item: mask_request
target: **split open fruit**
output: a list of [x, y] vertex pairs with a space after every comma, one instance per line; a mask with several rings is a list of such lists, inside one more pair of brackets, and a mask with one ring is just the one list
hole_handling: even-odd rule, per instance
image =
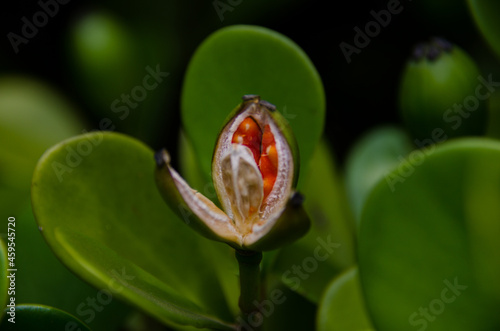
[[209, 199], [190, 187], [170, 165], [170, 157], [164, 149], [156, 155], [157, 163], [157, 181], [160, 191], [170, 207], [180, 215], [186, 223], [208, 238], [225, 242], [237, 249], [263, 251], [277, 248], [300, 237], [308, 231], [310, 221], [302, 207], [302, 196], [294, 190], [297, 181], [298, 169], [298, 152], [292, 132], [286, 121], [273, 105], [254, 95], [243, 96], [243, 102], [233, 111], [218, 137], [214, 152], [212, 164], [212, 178], [222, 210]]

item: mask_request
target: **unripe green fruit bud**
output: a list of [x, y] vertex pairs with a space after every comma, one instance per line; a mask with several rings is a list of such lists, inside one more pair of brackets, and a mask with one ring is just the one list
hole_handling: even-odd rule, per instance
[[485, 127], [487, 110], [485, 100], [490, 96], [490, 88], [487, 77], [482, 76], [473, 60], [459, 47], [439, 38], [435, 38], [430, 43], [417, 45], [414, 50], [413, 57], [408, 61], [402, 77], [399, 98], [399, 108], [402, 119], [414, 138], [421, 139], [431, 139], [438, 135], [442, 141], [452, 137], [468, 135], [478, 135], [483, 133]]

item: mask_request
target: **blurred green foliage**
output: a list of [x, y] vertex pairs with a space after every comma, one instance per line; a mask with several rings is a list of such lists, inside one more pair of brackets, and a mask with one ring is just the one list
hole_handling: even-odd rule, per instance
[[[356, 38], [354, 27], [366, 28], [388, 5], [388, 1], [340, 3], [332, 11], [319, 1], [228, 1], [204, 2], [149, 1], [141, 3], [111, 1], [64, 4], [50, 0], [58, 9], [15, 53], [8, 37], [0, 51], [0, 218], [17, 217], [16, 261], [23, 271], [17, 279], [17, 302], [39, 304], [18, 306], [18, 318], [41, 329], [46, 323], [86, 322], [93, 330], [193, 330], [193, 326], [230, 328], [238, 314], [238, 272], [231, 249], [196, 236], [162, 204], [154, 187], [152, 150], [166, 145], [187, 182], [203, 193], [212, 191], [209, 175], [213, 144], [224, 119], [243, 94], [260, 94], [286, 116], [296, 134], [301, 154], [300, 190], [305, 194], [305, 205], [314, 225], [300, 241], [264, 255], [262, 279], [268, 299], [279, 290], [284, 300], [263, 317], [264, 330], [349, 330], [360, 325], [381, 330], [498, 330], [497, 312], [500, 306], [498, 238], [500, 234], [498, 148], [496, 139], [447, 139], [472, 134], [500, 138], [499, 93], [493, 90], [468, 117], [452, 109], [474, 93], [482, 77], [497, 89], [500, 47], [498, 32], [499, 5], [493, 0], [401, 2], [403, 11], [369, 37], [366, 46], [347, 64], [338, 45]], [[8, 4], [0, 22], [4, 36], [12, 32], [23, 37], [23, 26], [44, 8], [37, 0]], [[443, 36], [458, 46], [435, 61], [408, 59], [412, 46], [432, 36]], [[112, 301], [87, 322], [89, 299], [100, 297], [122, 267], [126, 272]], [[41, 161], [34, 191], [38, 220], [36, 224], [30, 204], [30, 184], [35, 166], [45, 150], [58, 143]], [[314, 255], [323, 240], [333, 245], [326, 261]], [[461, 119], [456, 131], [443, 116], [449, 110]], [[74, 136], [94, 130], [116, 131], [129, 136], [108, 133]], [[132, 312], [121, 300], [134, 304], [140, 310]], [[444, 134], [432, 134], [436, 128], [443, 128]], [[6, 296], [0, 285], [1, 305]], [[135, 279], [126, 279], [129, 269]]]

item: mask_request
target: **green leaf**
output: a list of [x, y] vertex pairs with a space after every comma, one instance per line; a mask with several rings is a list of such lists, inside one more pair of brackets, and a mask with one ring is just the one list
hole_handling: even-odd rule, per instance
[[2, 166], [0, 172], [0, 184], [17, 189], [28, 190], [32, 173], [38, 159], [48, 147], [61, 140], [81, 132], [81, 126], [72, 106], [54, 90], [40, 82], [26, 77], [16, 76], [5, 76], [0, 79], [0, 140], [7, 143], [0, 144], [0, 162]]
[[349, 202], [354, 213], [358, 225], [366, 198], [375, 184], [402, 161], [409, 153], [412, 149], [412, 145], [408, 136], [404, 131], [397, 127], [385, 126], [376, 128], [369, 132], [359, 139], [351, 150], [347, 158], [345, 167], [346, 187]]
[[[418, 160], [410, 158], [395, 169], [390, 176], [399, 176], [401, 182], [392, 187], [384, 180], [380, 181], [368, 198], [362, 217], [359, 236], [359, 266], [361, 283], [374, 326], [380, 330], [404, 330], [416, 327], [438, 330], [487, 330], [498, 329], [498, 308], [500, 300], [493, 300], [489, 291], [499, 287], [485, 281], [500, 278], [498, 263], [500, 255], [498, 250], [484, 252], [485, 247], [498, 248], [498, 243], [493, 244], [491, 240], [498, 240], [499, 233], [498, 218], [493, 219], [488, 215], [500, 215], [497, 201], [500, 158], [500, 143], [492, 140], [472, 138], [454, 140], [429, 149]], [[495, 266], [486, 269], [486, 261], [495, 261]], [[476, 252], [487, 253], [488, 257], [478, 258]], [[491, 230], [491, 236], [477, 235]], [[471, 232], [471, 225], [478, 221], [482, 223], [472, 227], [475, 231]], [[494, 192], [493, 200], [488, 197]]]
[[317, 319], [318, 331], [372, 331], [374, 330], [367, 314], [359, 280], [358, 271], [357, 267], [353, 267], [346, 271], [331, 282], [323, 296], [318, 309]]
[[[90, 328], [81, 321], [72, 315], [58, 309], [43, 305], [27, 304], [24, 304], [15, 306], [15, 315], [12, 317], [7, 314], [0, 325], [0, 329], [7, 331], [35, 330], [40, 331], [67, 330], [90, 331]], [[10, 310], [6, 309], [6, 313]]]
[[212, 156], [218, 134], [230, 112], [238, 105], [243, 95], [256, 94], [275, 105], [289, 122], [298, 141], [300, 154], [301, 166], [305, 168], [322, 133], [325, 113], [325, 97], [320, 77], [309, 59], [295, 43], [283, 35], [263, 27], [238, 25], [220, 29], [208, 37], [199, 47], [191, 60], [185, 78], [182, 94], [182, 119], [186, 133], [191, 140], [202, 167], [202, 173], [210, 173]]
[[[2, 238], [0, 238], [0, 309], [3, 310], [7, 303], [8, 296], [6, 295], [8, 294], [7, 290], [8, 286], [7, 269], [7, 247]], [[0, 314], [0, 322], [2, 319], [4, 314]]]
[[498, 282], [500, 275], [500, 265], [499, 261], [500, 251], [500, 211], [497, 204], [500, 199], [500, 169], [498, 161], [500, 158], [496, 155], [479, 156], [475, 159], [470, 171], [470, 175], [464, 179], [465, 204], [464, 208], [469, 232], [471, 239], [471, 253], [475, 261], [474, 270], [479, 278], [480, 284], [485, 292], [489, 294], [498, 303], [500, 303], [500, 282]]
[[[304, 181], [303, 192], [305, 197], [304, 206], [312, 221], [312, 226], [308, 234], [293, 244], [285, 247], [279, 252], [272, 267], [272, 272], [281, 276], [282, 281], [291, 288], [315, 303], [319, 302], [321, 295], [332, 278], [341, 271], [353, 264], [355, 260], [354, 245], [354, 228], [351, 214], [346, 206], [343, 186], [338, 175], [335, 163], [327, 143], [323, 140], [318, 146], [311, 160], [311, 168]], [[302, 269], [298, 271], [294, 266]]]
[[[34, 302], [55, 307], [76, 314], [78, 305], [86, 303], [86, 298], [95, 298], [97, 291], [70, 272], [54, 255], [40, 234], [31, 209], [30, 189], [32, 174], [38, 160], [47, 148], [62, 140], [80, 133], [85, 126], [79, 120], [75, 108], [55, 90], [44, 83], [27, 77], [17, 76], [4, 76], [0, 81], [0, 140], [8, 142], [0, 145], [0, 219], [5, 220], [9, 217], [16, 217], [16, 264], [22, 267], [22, 272], [16, 274], [16, 299], [20, 302]], [[91, 315], [95, 310], [81, 309], [79, 316], [90, 324], [94, 330], [109, 330], [121, 324], [129, 308], [115, 300], [105, 307], [104, 313]], [[0, 228], [0, 234], [7, 237], [7, 226]]]
[[495, 52], [497, 56], [500, 56], [500, 36], [497, 34], [500, 27], [497, 14], [500, 10], [500, 2], [493, 0], [468, 0], [469, 8], [476, 24], [491, 47]]
[[179, 135], [178, 154], [179, 158], [178, 162], [180, 167], [179, 172], [181, 175], [191, 187], [209, 198], [218, 202], [213, 182], [209, 180], [210, 176], [210, 173], [205, 174], [201, 172], [200, 165], [198, 161], [191, 142], [182, 130]]
[[[131, 311], [130, 307], [115, 298], [111, 301], [103, 304], [99, 301], [100, 295], [98, 290], [83, 281], [63, 265], [54, 254], [45, 241], [34, 218], [31, 206], [26, 206], [21, 212], [12, 212], [16, 217], [16, 265], [22, 267], [22, 272], [16, 272], [16, 301], [23, 303], [30, 302], [49, 306], [63, 310], [76, 316], [89, 325], [95, 331], [100, 330], [105, 331], [117, 328], [122, 325], [127, 314]], [[91, 306], [86, 299], [97, 300], [98, 310]]]
[[54, 252], [70, 269], [99, 289], [125, 299], [166, 323], [172, 325], [185, 325], [232, 330], [233, 326], [223, 321], [234, 319], [225, 299], [225, 294], [217, 277], [219, 262], [222, 267], [229, 265], [224, 260], [234, 259], [232, 252], [227, 246], [211, 242], [199, 236], [173, 214], [161, 199], [154, 182], [155, 163], [152, 150], [137, 140], [120, 134], [99, 132], [80, 136], [64, 141], [47, 151], [38, 164], [33, 179], [32, 200], [35, 215], [44, 236]]

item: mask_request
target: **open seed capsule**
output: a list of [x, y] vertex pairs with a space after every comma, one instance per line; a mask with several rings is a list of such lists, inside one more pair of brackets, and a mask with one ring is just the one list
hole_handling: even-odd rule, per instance
[[157, 183], [163, 196], [173, 209], [179, 213], [189, 225], [208, 238], [225, 242], [238, 249], [262, 251], [277, 248], [302, 236], [309, 229], [309, 220], [302, 206], [302, 197], [294, 191], [298, 173], [298, 152], [294, 138], [288, 125], [282, 116], [275, 110], [274, 106], [256, 96], [244, 96], [244, 102], [233, 111], [218, 137], [212, 163], [212, 175], [216, 191], [223, 210], [219, 209], [213, 202], [191, 188], [170, 166], [168, 153], [164, 150], [157, 154]]

